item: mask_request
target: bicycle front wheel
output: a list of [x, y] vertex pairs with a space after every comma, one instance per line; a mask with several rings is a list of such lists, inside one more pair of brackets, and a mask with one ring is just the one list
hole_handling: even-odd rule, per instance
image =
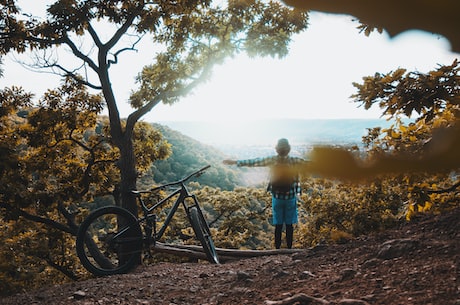
[[83, 221], [78, 230], [76, 242], [76, 248], [77, 254], [83, 266], [90, 272], [97, 276], [103, 276], [124, 273], [128, 271], [135, 266], [136, 262], [139, 262], [143, 243], [142, 233], [138, 222], [135, 216], [125, 209], [115, 206], [107, 206], [94, 211]]
[[192, 227], [195, 232], [197, 238], [200, 242], [207, 257], [208, 261], [212, 263], [219, 264], [219, 260], [212, 237], [210, 231], [209, 227], [200, 210], [195, 206], [190, 208], [190, 219]]

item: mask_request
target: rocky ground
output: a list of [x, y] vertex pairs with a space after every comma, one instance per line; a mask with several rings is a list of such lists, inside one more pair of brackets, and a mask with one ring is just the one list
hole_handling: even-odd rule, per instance
[[2, 299], [0, 304], [166, 304], [272, 304], [424, 304], [460, 305], [460, 209], [444, 215], [423, 217], [396, 229], [355, 239], [344, 244], [326, 245], [288, 255], [280, 255], [246, 259], [215, 265], [204, 263], [161, 263], [150, 266], [143, 266], [129, 274], [98, 278], [51, 287]]

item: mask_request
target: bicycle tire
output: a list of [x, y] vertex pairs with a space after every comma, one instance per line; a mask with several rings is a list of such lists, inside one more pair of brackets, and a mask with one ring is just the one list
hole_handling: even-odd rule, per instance
[[217, 253], [210, 231], [209, 227], [200, 210], [196, 206], [190, 207], [190, 219], [192, 227], [194, 230], [197, 238], [200, 242], [202, 246], [207, 258], [210, 263], [219, 264], [219, 261]]
[[127, 210], [116, 206], [108, 206], [96, 210], [88, 215], [79, 228], [76, 241], [76, 251], [81, 263], [88, 271], [97, 276], [104, 276], [116, 274], [125, 273], [132, 269], [139, 260], [140, 254], [142, 250], [143, 241], [142, 232], [135, 216]]

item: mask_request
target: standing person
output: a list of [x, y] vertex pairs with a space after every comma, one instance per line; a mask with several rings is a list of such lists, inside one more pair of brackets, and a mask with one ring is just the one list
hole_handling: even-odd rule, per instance
[[259, 167], [270, 166], [270, 182], [267, 189], [272, 195], [272, 205], [273, 223], [275, 226], [275, 246], [277, 250], [281, 247], [283, 224], [286, 226], [286, 238], [287, 248], [292, 249], [294, 225], [298, 222], [297, 205], [297, 195], [301, 194], [300, 180], [300, 176], [296, 165], [306, 162], [303, 159], [289, 156], [291, 147], [287, 139], [283, 138], [278, 140], [276, 148], [277, 155], [268, 157], [243, 160], [224, 160], [223, 164], [252, 167]]

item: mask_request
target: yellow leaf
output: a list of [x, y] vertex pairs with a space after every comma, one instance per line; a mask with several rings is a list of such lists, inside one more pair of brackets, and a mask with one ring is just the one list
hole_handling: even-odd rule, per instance
[[439, 77], [443, 75], [444, 73], [441, 71], [431, 71], [429, 74], [434, 77]]
[[414, 206], [413, 204], [410, 204], [408, 209], [410, 213], [411, 212], [414, 212], [415, 211]]
[[409, 209], [406, 214], [405, 216], [406, 220], [406, 221], [410, 221], [411, 219], [412, 214], [413, 216], [413, 212]]
[[427, 201], [426, 200], [424, 207], [423, 206], [423, 211], [425, 212], [431, 209], [432, 205], [432, 203]]
[[393, 77], [396, 79], [401, 77], [406, 71], [406, 69], [398, 69], [393, 73]]

